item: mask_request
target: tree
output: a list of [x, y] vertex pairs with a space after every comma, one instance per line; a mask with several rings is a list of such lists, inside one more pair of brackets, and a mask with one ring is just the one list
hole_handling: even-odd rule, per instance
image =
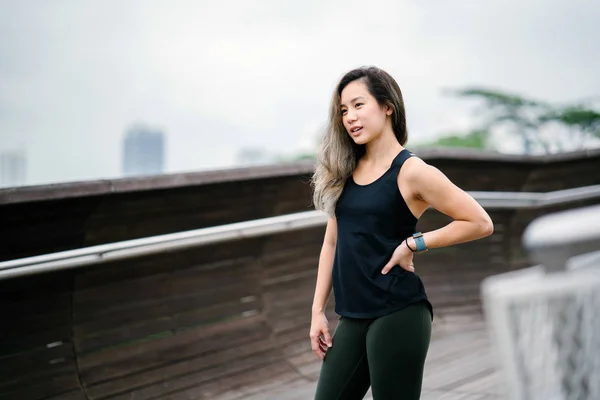
[[579, 104], [555, 105], [540, 101], [526, 98], [517, 94], [483, 88], [474, 87], [450, 91], [453, 95], [464, 98], [474, 98], [483, 103], [483, 108], [479, 108], [480, 126], [477, 131], [488, 132], [488, 144], [491, 140], [491, 135], [501, 130], [511, 135], [519, 137], [522, 143], [524, 153], [529, 154], [538, 151], [549, 153], [556, 149], [563, 150], [567, 147], [574, 148], [584, 147], [590, 138], [596, 137], [600, 138], [600, 114], [595, 110]]
[[458, 134], [453, 134], [442, 137], [429, 145], [449, 147], [462, 147], [480, 149], [485, 149], [490, 147], [488, 139], [488, 132], [481, 130], [474, 130], [464, 135]]
[[551, 122], [557, 122], [568, 128], [571, 134], [571, 140], [575, 140], [582, 144], [590, 137], [595, 137], [600, 138], [600, 113], [581, 105], [568, 106], [562, 109], [552, 111], [545, 115], [541, 116], [540, 120], [546, 123]]
[[526, 154], [532, 153], [534, 146], [542, 147], [545, 153], [549, 152], [548, 145], [538, 133], [539, 127], [539, 122], [538, 115], [548, 113], [549, 107], [546, 103], [525, 98], [515, 94], [482, 88], [469, 88], [455, 91], [454, 94], [460, 97], [471, 98], [476, 98], [483, 102], [486, 107], [481, 114], [483, 119], [481, 128], [489, 132], [495, 129], [503, 128], [513, 135], [520, 137]]

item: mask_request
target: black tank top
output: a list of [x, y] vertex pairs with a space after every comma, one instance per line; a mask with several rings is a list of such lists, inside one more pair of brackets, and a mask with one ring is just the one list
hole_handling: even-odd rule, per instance
[[427, 298], [423, 283], [417, 274], [395, 266], [385, 275], [380, 272], [391, 257], [395, 249], [406, 238], [415, 233], [417, 219], [409, 209], [398, 189], [397, 178], [403, 163], [414, 154], [404, 148], [394, 159], [389, 169], [380, 177], [372, 183], [365, 185], [356, 184], [351, 175], [347, 180], [341, 195], [336, 205], [337, 241], [333, 270], [333, 285], [336, 314], [354, 318], [376, 318], [398, 310], [410, 304], [420, 301], [425, 301], [433, 314], [433, 309]]

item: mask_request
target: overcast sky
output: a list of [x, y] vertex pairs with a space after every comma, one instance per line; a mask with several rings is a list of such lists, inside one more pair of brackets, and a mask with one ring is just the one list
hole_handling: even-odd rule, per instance
[[468, 127], [472, 117], [470, 105], [442, 94], [444, 88], [483, 85], [550, 101], [571, 101], [600, 95], [600, 2], [589, 0], [561, 0], [349, 1], [270, 1], [128, 0], [68, 1], [0, 0], [0, 151], [23, 148], [27, 151], [27, 184], [118, 177], [121, 172], [121, 146], [123, 133], [132, 123], [141, 122], [164, 129], [167, 135], [166, 170], [172, 172], [220, 168], [234, 165], [238, 151], [244, 147], [259, 147], [271, 152], [289, 154], [311, 145], [325, 119], [333, 85], [346, 70], [362, 65], [378, 65], [393, 74], [404, 92], [411, 144]]

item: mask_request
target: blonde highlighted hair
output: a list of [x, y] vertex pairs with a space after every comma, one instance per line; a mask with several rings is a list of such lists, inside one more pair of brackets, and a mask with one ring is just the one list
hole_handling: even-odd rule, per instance
[[398, 141], [402, 146], [406, 143], [408, 135], [406, 125], [406, 119], [403, 99], [401, 91], [396, 81], [386, 72], [379, 68], [371, 66], [354, 69], [345, 74], [338, 83], [331, 99], [328, 124], [319, 148], [315, 170], [311, 183], [314, 189], [313, 196], [313, 202], [316, 209], [324, 211], [331, 217], [335, 217], [335, 208], [347, 180], [355, 169], [358, 161], [365, 153], [365, 146], [356, 144], [351, 138], [343, 125], [340, 108], [341, 94], [344, 88], [351, 82], [360, 80], [365, 83], [370, 93], [382, 107], [386, 105], [392, 108], [392, 128]]

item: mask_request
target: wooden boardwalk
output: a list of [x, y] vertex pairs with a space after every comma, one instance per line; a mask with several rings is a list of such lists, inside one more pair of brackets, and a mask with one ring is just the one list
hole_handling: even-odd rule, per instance
[[[480, 320], [469, 318], [462, 321], [457, 320], [434, 327], [432, 340], [426, 363], [422, 395], [421, 400], [498, 400], [506, 398], [501, 388], [499, 376], [494, 362], [489, 338], [484, 323]], [[281, 374], [277, 371], [273, 371], [274, 378], [264, 381], [258, 386], [250, 382], [221, 393], [214, 400], [308, 400], [313, 398], [320, 365], [320, 361], [314, 356], [316, 361], [304, 365], [300, 373], [304, 378], [298, 378], [298, 374]], [[373, 399], [370, 390], [364, 399]]]

